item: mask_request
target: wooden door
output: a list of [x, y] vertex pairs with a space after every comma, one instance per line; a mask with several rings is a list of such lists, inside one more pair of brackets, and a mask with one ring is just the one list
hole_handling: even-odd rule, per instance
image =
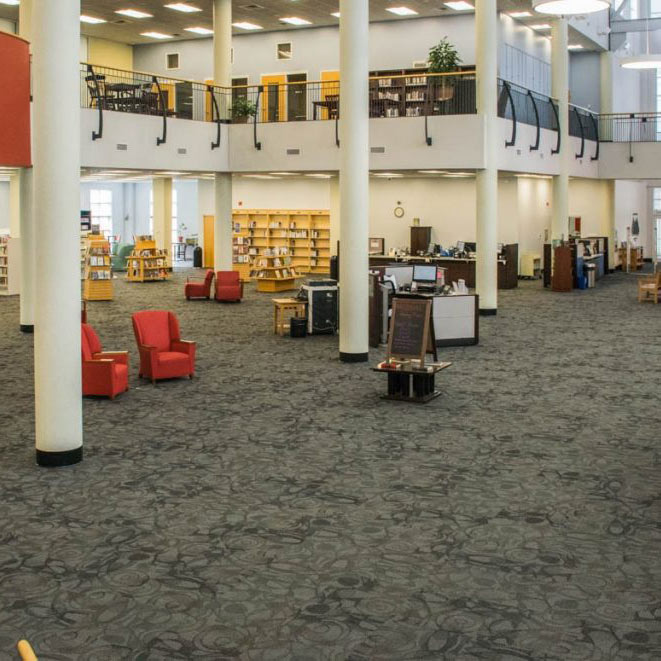
[[262, 122], [273, 122], [286, 121], [286, 76], [284, 74], [262, 76], [261, 83], [263, 87], [262, 104]]
[[214, 269], [214, 216], [210, 215], [203, 215], [203, 238], [204, 242], [203, 247], [203, 264], [204, 268]]
[[[328, 100], [339, 99], [340, 73], [339, 71], [323, 71], [321, 74], [321, 87], [320, 100], [324, 101]], [[319, 119], [329, 119], [330, 115], [330, 111], [328, 108], [322, 107], [319, 114]], [[339, 103], [335, 111], [335, 112], [339, 112]]]

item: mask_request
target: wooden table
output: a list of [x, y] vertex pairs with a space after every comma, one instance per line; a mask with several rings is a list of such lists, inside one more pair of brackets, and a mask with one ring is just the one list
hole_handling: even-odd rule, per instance
[[277, 298], [272, 299], [274, 306], [274, 333], [282, 336], [289, 331], [290, 325], [289, 318], [302, 318], [306, 317], [307, 309], [307, 302], [292, 298]]
[[443, 362], [428, 366], [431, 370], [415, 368], [408, 365], [401, 365], [397, 368], [381, 366], [374, 367], [374, 371], [388, 374], [388, 393], [380, 398], [385, 399], [418, 403], [426, 403], [440, 396], [441, 392], [435, 388], [435, 374], [451, 366], [451, 362]]

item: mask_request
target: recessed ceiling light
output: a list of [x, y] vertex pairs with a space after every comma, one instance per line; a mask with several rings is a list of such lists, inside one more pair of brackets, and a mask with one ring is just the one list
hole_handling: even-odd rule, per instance
[[269, 180], [278, 179], [278, 177], [270, 175], [258, 174], [247, 174], [242, 176], [246, 178], [263, 179]]
[[80, 21], [84, 23], [93, 24], [98, 24], [108, 22], [104, 19], [86, 15], [80, 15]]
[[404, 175], [400, 173], [384, 172], [376, 172], [371, 174], [373, 174], [373, 176], [379, 177], [396, 178], [400, 178], [404, 176]]
[[337, 18], [340, 18], [340, 11], [331, 13], [331, 16], [333, 16]]
[[304, 175], [307, 177], [316, 178], [328, 179], [332, 178], [332, 175], [328, 174], [318, 173], [310, 173], [312, 174], [308, 174]]
[[172, 35], [169, 35], [154, 31], [147, 31], [149, 32], [145, 32], [141, 33], [141, 36], [143, 36], [155, 39], [168, 39], [172, 38]]
[[146, 12], [141, 11], [133, 9], [123, 9], [121, 10], [116, 10], [115, 13], [119, 14], [133, 18], [139, 19], [144, 18], [150, 18], [154, 16]]
[[474, 6], [467, 2], [463, 0], [452, 0], [454, 1], [445, 2], [444, 4], [451, 9], [458, 11], [465, 11], [474, 10]]
[[278, 19], [280, 22], [298, 26], [307, 25], [312, 24], [311, 21], [298, 17], [292, 16], [294, 17], [285, 17]]
[[556, 15], [579, 15], [597, 12], [609, 8], [611, 4], [611, 0], [533, 0], [533, 7], [537, 12]]
[[584, 46], [580, 44], [569, 44], [568, 47], [569, 50], [580, 50], [584, 49]]
[[531, 24], [529, 27], [534, 30], [546, 30], [551, 29], [551, 25], [549, 24], [544, 23], [540, 24]]
[[532, 16], [532, 13], [527, 11], [517, 11], [513, 12], [510, 12], [508, 15], [513, 18], [523, 18]]
[[198, 7], [180, 2], [167, 4], [164, 7], [186, 13], [192, 13], [202, 11], [202, 9]]
[[447, 171], [441, 170], [418, 170], [419, 173], [424, 174], [446, 174]]
[[398, 7], [390, 7], [386, 8], [387, 11], [396, 15], [400, 16], [417, 15], [418, 12], [405, 6], [400, 6]]
[[243, 21], [245, 22], [236, 22], [231, 24], [235, 27], [246, 30], [258, 30], [263, 29], [262, 26], [252, 23]]
[[20, 4], [20, 0], [0, 0], [0, 4], [15, 6]]
[[268, 174], [270, 174], [276, 176], [296, 176], [297, 174], [298, 173], [290, 172], [272, 172]]
[[204, 35], [208, 35], [213, 34], [213, 30], [208, 28], [196, 26], [197, 27], [184, 28], [184, 30], [193, 33]]

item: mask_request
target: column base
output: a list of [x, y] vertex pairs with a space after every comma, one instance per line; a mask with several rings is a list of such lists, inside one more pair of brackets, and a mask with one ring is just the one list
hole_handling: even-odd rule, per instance
[[340, 360], [343, 362], [352, 363], [367, 362], [369, 359], [369, 353], [348, 353], [340, 352]]
[[497, 314], [497, 309], [495, 308], [493, 309], [480, 309], [479, 312], [480, 316], [496, 316]]
[[20, 331], [24, 333], [34, 333], [34, 325], [30, 324], [20, 324]]
[[80, 447], [72, 450], [60, 452], [48, 452], [37, 449], [36, 452], [36, 461], [39, 466], [46, 467], [61, 467], [76, 464], [82, 461], [83, 455], [83, 449], [81, 445]]

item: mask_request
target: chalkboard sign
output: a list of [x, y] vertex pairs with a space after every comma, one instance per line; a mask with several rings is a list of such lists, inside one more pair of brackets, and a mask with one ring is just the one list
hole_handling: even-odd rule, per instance
[[424, 364], [424, 359], [430, 345], [431, 300], [396, 298], [393, 301], [388, 347], [388, 359], [408, 360], [413, 359], [419, 360]]

